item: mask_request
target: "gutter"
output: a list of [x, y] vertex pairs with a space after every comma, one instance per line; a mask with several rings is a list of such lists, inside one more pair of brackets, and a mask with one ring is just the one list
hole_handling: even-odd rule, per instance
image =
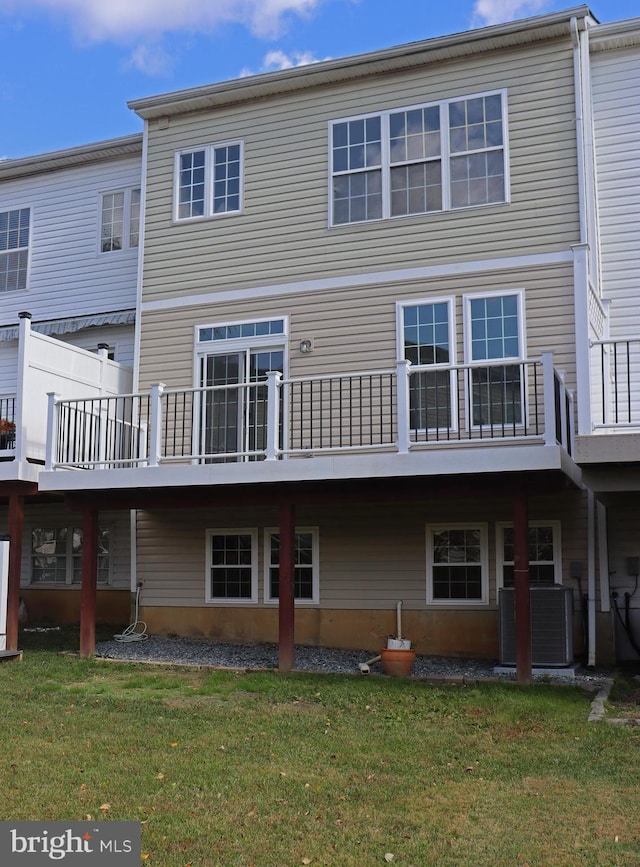
[[587, 5], [583, 5], [560, 12], [416, 42], [381, 50], [233, 80], [128, 101], [128, 106], [141, 117], [147, 119], [158, 118], [297, 91], [312, 87], [333, 84], [454, 59], [545, 40], [562, 38], [568, 36], [571, 18], [582, 19], [592, 16]]

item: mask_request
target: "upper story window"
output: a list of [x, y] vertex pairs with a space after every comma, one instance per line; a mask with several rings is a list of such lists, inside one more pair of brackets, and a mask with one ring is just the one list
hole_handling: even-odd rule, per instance
[[141, 192], [139, 188], [115, 191], [102, 194], [101, 213], [100, 251], [104, 253], [133, 248], [137, 248], [139, 244]]
[[181, 220], [210, 217], [241, 212], [242, 205], [242, 174], [243, 152], [242, 142], [234, 141], [176, 153], [175, 167], [175, 220]]
[[23, 208], [0, 212], [0, 291], [4, 292], [20, 290], [25, 290], [27, 285], [28, 260], [29, 256], [30, 208]]
[[333, 122], [331, 126], [332, 225], [337, 225], [474, 206], [507, 201], [506, 146], [506, 92], [501, 91]]

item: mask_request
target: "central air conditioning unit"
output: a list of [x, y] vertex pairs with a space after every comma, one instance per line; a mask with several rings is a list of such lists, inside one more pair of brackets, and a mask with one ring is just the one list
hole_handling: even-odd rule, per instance
[[[532, 585], [530, 590], [531, 636], [532, 663], [533, 667], [564, 667], [573, 664], [573, 590], [559, 585]], [[504, 588], [499, 591], [500, 634], [500, 663], [506, 665], [516, 665], [515, 592], [514, 588]]]

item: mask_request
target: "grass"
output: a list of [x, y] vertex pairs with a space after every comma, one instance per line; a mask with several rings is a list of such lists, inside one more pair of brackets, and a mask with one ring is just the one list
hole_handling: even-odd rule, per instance
[[537, 686], [526, 690], [509, 684], [446, 686], [378, 677], [289, 675], [143, 666], [86, 660], [58, 654], [69, 638], [64, 633], [24, 636], [24, 661], [0, 666], [0, 709], [5, 747], [0, 763], [3, 784], [0, 818], [15, 820], [93, 819], [141, 821], [144, 863], [161, 867], [287, 867], [300, 864], [368, 867], [372, 865], [521, 865], [640, 865], [638, 758], [640, 730], [587, 722], [590, 697], [574, 687]]
[[626, 719], [630, 721], [640, 721], [640, 664], [630, 664], [620, 668], [616, 675], [607, 703], [607, 716], [619, 719]]

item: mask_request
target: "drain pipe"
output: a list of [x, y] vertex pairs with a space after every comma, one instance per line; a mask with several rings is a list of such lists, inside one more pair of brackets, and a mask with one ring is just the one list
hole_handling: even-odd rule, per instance
[[401, 611], [403, 602], [401, 600], [396, 603], [396, 636], [398, 640], [402, 638]]

